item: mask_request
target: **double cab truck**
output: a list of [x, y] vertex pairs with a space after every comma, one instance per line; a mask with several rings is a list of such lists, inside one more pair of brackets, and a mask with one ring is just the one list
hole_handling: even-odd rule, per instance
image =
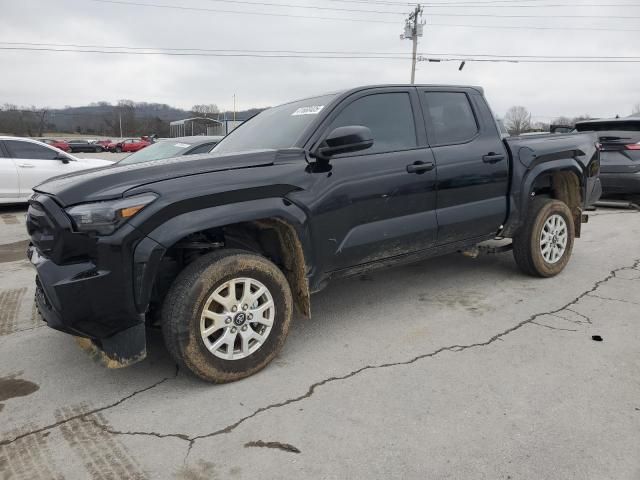
[[564, 270], [586, 217], [583, 211], [600, 196], [599, 154], [594, 133], [503, 138], [480, 87], [387, 85], [363, 87], [288, 103], [262, 112], [226, 136], [211, 153], [108, 167], [56, 177], [36, 187], [27, 213], [27, 227], [32, 241], [27, 253], [36, 270], [36, 304], [47, 325], [80, 338], [80, 343], [108, 366], [125, 366], [146, 357], [145, 326], [160, 326], [169, 352], [177, 362], [204, 380], [219, 383], [241, 379], [265, 367], [283, 347], [294, 309], [307, 318], [311, 313], [310, 295], [322, 289], [332, 279], [472, 248], [491, 238], [511, 239], [515, 261], [525, 274], [547, 278]]

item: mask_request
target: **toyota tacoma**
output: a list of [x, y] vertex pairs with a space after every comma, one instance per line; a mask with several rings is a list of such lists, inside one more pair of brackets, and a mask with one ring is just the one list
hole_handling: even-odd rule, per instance
[[579, 238], [585, 209], [600, 196], [599, 154], [594, 133], [503, 138], [480, 87], [391, 85], [363, 87], [301, 100], [265, 110], [226, 136], [211, 153], [128, 165], [119, 165], [57, 177], [36, 187], [26, 216], [31, 242], [27, 254], [36, 269], [36, 303], [48, 326], [72, 334], [108, 366], [125, 366], [146, 357], [145, 326], [160, 325], [169, 353], [198, 377], [218, 384], [243, 378], [265, 367], [283, 347], [294, 309], [307, 318], [311, 314], [310, 295], [322, 289], [332, 279], [472, 248], [481, 242], [496, 238], [511, 239], [516, 263], [527, 274], [546, 278], [560, 273], [569, 261], [575, 236]]

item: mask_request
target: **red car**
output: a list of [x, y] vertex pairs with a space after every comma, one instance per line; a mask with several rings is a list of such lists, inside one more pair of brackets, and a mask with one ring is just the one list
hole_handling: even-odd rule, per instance
[[144, 140], [136, 139], [128, 139], [123, 141], [109, 144], [107, 147], [109, 151], [118, 153], [125, 152], [135, 152], [142, 149], [151, 144], [150, 142]]
[[71, 149], [69, 145], [66, 141], [61, 140], [47, 139], [36, 139], [38, 140], [49, 145], [64, 151], [67, 152], [71, 152]]
[[94, 143], [103, 147], [103, 149], [108, 150], [109, 145], [113, 144], [112, 140], [108, 139], [104, 139], [106, 140], [99, 140]]

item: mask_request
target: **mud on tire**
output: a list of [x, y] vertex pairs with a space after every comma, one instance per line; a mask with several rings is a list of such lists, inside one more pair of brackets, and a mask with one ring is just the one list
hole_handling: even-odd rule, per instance
[[[249, 376], [265, 367], [280, 351], [288, 333], [292, 315], [292, 297], [289, 285], [284, 275], [278, 267], [264, 257], [241, 250], [228, 250], [224, 249], [205, 255], [187, 266], [178, 276], [172, 285], [163, 303], [161, 318], [163, 335], [169, 352], [177, 362], [202, 379], [215, 383], [231, 382]], [[210, 311], [209, 303], [215, 292], [231, 294], [230, 289], [219, 291], [235, 279], [253, 279], [256, 284], [264, 286], [273, 302], [274, 311], [268, 313], [272, 318], [272, 326], [261, 345], [247, 356], [235, 359], [219, 358], [230, 353], [237, 343], [210, 350], [216, 342], [204, 337], [202, 331], [203, 312], [206, 306], [208, 315]], [[237, 314], [221, 312], [213, 315], [225, 315], [222, 321], [229, 322], [222, 330], [245, 327], [245, 333], [253, 327], [249, 323], [236, 325]], [[237, 312], [242, 313], [243, 304], [237, 304]], [[239, 330], [235, 335], [242, 341]], [[235, 348], [240, 352], [241, 345]]]
[[[571, 255], [575, 234], [573, 217], [568, 206], [561, 201], [553, 199], [540, 197], [533, 200], [528, 211], [527, 222], [513, 239], [513, 253], [517, 265], [526, 274], [539, 277], [549, 277], [554, 276], [561, 272], [567, 264]], [[542, 237], [546, 222], [556, 215], [562, 218], [566, 227], [566, 244], [560, 257], [554, 261], [549, 261], [544, 254], [544, 246]]]

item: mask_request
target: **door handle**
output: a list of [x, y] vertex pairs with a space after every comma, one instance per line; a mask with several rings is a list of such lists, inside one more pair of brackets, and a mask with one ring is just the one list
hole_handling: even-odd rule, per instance
[[502, 154], [498, 154], [491, 152], [482, 157], [483, 162], [491, 164], [496, 163], [504, 159], [504, 155]]
[[432, 170], [436, 165], [432, 162], [426, 162], [418, 161], [406, 166], [407, 173], [413, 173], [420, 174]]
[[24, 168], [33, 168], [34, 166], [33, 164], [23, 163], [22, 164], [18, 164], [19, 167]]

